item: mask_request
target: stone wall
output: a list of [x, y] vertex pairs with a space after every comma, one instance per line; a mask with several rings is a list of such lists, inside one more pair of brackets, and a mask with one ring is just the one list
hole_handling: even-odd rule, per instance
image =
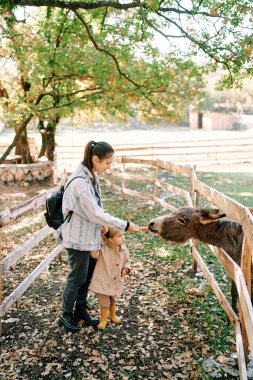
[[49, 161], [44, 161], [46, 162], [42, 162], [31, 164], [4, 164], [0, 165], [0, 181], [1, 183], [22, 181], [26, 182], [42, 180], [51, 176], [53, 171], [53, 162]]

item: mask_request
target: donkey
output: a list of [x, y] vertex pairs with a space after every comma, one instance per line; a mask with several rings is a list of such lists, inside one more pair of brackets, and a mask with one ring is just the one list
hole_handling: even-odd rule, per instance
[[[202, 242], [223, 248], [232, 259], [240, 266], [241, 264], [241, 256], [243, 237], [243, 231], [241, 225], [227, 218], [225, 214], [219, 210], [215, 209], [203, 209], [188, 207], [181, 207], [176, 211], [166, 216], [159, 217], [151, 220], [149, 223], [149, 230], [155, 233], [158, 233], [161, 238], [167, 241], [178, 243], [183, 243], [192, 238], [200, 240]], [[232, 307], [235, 312], [237, 312], [237, 308], [238, 294], [236, 285], [233, 280], [231, 286]], [[253, 291], [251, 299], [253, 300]]]

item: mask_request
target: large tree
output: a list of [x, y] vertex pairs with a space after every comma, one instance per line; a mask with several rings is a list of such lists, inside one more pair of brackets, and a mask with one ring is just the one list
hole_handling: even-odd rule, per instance
[[104, 16], [102, 23], [108, 28], [109, 24], [117, 33], [121, 28], [122, 23], [137, 26], [138, 34], [137, 38], [141, 38], [142, 34], [152, 30], [163, 36], [165, 41], [173, 47], [173, 40], [182, 54], [182, 45], [178, 44], [179, 39], [188, 41], [192, 51], [187, 50], [186, 54], [196, 54], [201, 51], [208, 60], [208, 67], [214, 69], [217, 65], [227, 70], [227, 84], [230, 85], [241, 76], [252, 75], [252, 49], [253, 45], [252, 30], [253, 5], [251, 0], [229, 0], [225, 1], [215, 0], [189, 0], [185, 1], [171, 0], [145, 0], [128, 2], [122, 1], [88, 1], [74, 0], [70, 1], [62, 0], [2, 0], [2, 6], [11, 8], [22, 7], [40, 7], [44, 6], [68, 10], [77, 15], [85, 15], [89, 14], [91, 18], [102, 12]]
[[[143, 30], [142, 35], [138, 34], [140, 26], [138, 22], [131, 24], [132, 19], [121, 20], [119, 30], [114, 13], [109, 17], [104, 11], [99, 10], [87, 15], [65, 10], [44, 9], [32, 22], [17, 22], [13, 13], [9, 9], [5, 33], [7, 40], [5, 47], [11, 56], [15, 67], [13, 80], [5, 84], [8, 95], [8, 101], [5, 96], [5, 104], [13, 120], [22, 127], [25, 134], [26, 122], [35, 116], [39, 118], [39, 128], [43, 133], [42, 153], [46, 153], [49, 158], [53, 159], [55, 129], [60, 117], [67, 116], [78, 108], [94, 109], [99, 108], [100, 112], [117, 115], [138, 113], [148, 117], [169, 117], [175, 119], [188, 102], [195, 100], [201, 87], [201, 79], [198, 69], [192, 62], [173, 55], [161, 58], [157, 50], [151, 47], [150, 34]], [[15, 80], [18, 86], [12, 86]], [[16, 138], [20, 131], [18, 127]]]

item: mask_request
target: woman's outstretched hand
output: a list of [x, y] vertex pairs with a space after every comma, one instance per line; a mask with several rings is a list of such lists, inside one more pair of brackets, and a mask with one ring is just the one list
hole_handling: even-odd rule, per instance
[[129, 232], [139, 232], [139, 226], [133, 223], [130, 223], [130, 224], [127, 230]]

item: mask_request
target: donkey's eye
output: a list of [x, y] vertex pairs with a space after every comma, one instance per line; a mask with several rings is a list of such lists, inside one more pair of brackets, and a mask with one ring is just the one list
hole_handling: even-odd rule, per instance
[[178, 218], [178, 222], [181, 224], [185, 224], [187, 222], [182, 218]]

